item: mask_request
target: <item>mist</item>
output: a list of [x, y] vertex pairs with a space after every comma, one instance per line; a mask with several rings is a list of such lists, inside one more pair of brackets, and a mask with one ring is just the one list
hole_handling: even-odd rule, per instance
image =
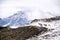
[[[39, 18], [52, 17], [54, 15], [55, 16], [59, 16], [60, 14], [59, 15], [60, 11], [59, 12], [60, 8], [60, 0], [0, 0], [0, 18], [5, 18], [10, 16], [17, 12], [17, 11], [26, 10], [28, 11], [29, 9], [29, 12], [27, 12], [28, 18], [31, 19]], [[47, 13], [49, 13], [53, 14], [51, 15]], [[44, 14], [44, 15], [43, 16], [43, 14]]]

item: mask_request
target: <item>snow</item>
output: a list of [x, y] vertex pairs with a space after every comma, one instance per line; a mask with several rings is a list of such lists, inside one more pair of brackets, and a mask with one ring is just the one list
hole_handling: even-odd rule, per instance
[[[36, 26], [39, 25], [38, 23], [42, 24], [42, 28], [43, 27], [49, 28], [48, 29], [48, 31], [46, 33], [40, 34], [38, 36], [27, 39], [28, 40], [60, 40], [60, 20], [56, 20], [58, 21], [47, 22], [41, 21], [32, 23], [32, 25], [36, 25]], [[46, 24], [47, 26], [43, 25]], [[36, 23], [37, 24], [35, 24], [35, 23]], [[48, 26], [48, 25], [49, 25], [50, 26]], [[53, 30], [52, 31], [52, 29], [53, 29]], [[40, 27], [41, 27], [41, 26], [40, 26]]]

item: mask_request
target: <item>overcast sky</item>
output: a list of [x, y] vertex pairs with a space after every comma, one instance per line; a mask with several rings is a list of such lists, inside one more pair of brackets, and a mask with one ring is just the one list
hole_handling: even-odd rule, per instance
[[[37, 11], [35, 10], [40, 10], [44, 12], [51, 12], [57, 14], [59, 14], [60, 16], [59, 12], [60, 14], [60, 0], [0, 0], [0, 18], [4, 18], [9, 16], [13, 14], [22, 9], [31, 9]], [[35, 13], [36, 15], [38, 12]], [[33, 13], [34, 15], [34, 11]]]

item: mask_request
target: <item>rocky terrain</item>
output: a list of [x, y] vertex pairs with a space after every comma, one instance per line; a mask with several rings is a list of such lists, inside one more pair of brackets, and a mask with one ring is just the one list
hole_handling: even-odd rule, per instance
[[47, 31], [47, 28], [43, 27], [38, 28], [38, 26], [31, 26], [21, 27], [14, 29], [12, 29], [7, 26], [8, 27], [0, 27], [0, 40], [25, 40], [29, 38], [37, 36], [38, 34], [42, 34]]
[[9, 26], [4, 27], [0, 26], [0, 40], [60, 40], [60, 16], [56, 17], [58, 16], [50, 18], [42, 19], [36, 19], [31, 22], [31, 24], [27, 25], [21, 27], [13, 28]]
[[47, 18], [41, 19], [36, 19], [32, 20], [32, 22], [30, 23], [41, 21], [48, 22], [60, 20], [60, 16], [56, 16], [56, 17]]
[[[43, 19], [36, 19], [32, 21], [34, 22], [31, 22], [35, 24], [34, 25], [37, 25], [38, 27], [38, 25], [42, 27], [48, 28], [48, 31], [45, 33], [40, 35], [40, 33], [38, 36], [27, 39], [28, 40], [60, 40], [60, 16], [57, 16], [55, 17]], [[33, 24], [32, 24], [32, 25], [33, 25]]]

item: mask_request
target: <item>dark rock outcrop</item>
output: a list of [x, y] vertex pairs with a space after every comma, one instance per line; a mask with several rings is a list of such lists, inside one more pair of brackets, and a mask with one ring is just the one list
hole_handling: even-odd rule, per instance
[[37, 28], [37, 26], [27, 26], [25, 27], [21, 27], [14, 29], [12, 29], [8, 27], [0, 27], [0, 40], [25, 40], [32, 37], [37, 36], [39, 34], [41, 34], [47, 31], [47, 28], [43, 27]]
[[41, 19], [35, 19], [31, 21], [31, 23], [41, 21], [48, 22], [60, 20], [60, 16], [56, 16], [56, 17], [47, 18]]

